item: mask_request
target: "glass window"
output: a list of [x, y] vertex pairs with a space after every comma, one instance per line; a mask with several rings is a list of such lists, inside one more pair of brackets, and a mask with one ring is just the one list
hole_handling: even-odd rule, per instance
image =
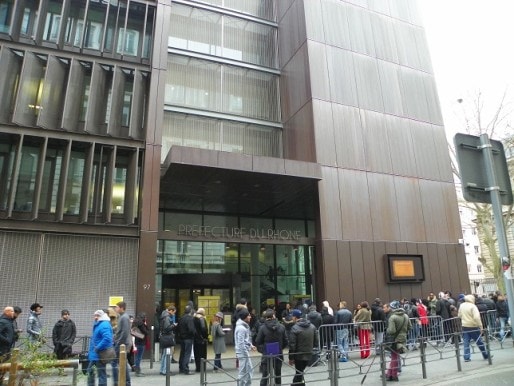
[[15, 197], [14, 210], [21, 211], [31, 211], [34, 198], [34, 192], [38, 167], [41, 148], [41, 138], [25, 137], [22, 148], [21, 160], [18, 177]]
[[24, 2], [24, 6], [20, 32], [20, 34], [29, 37], [33, 37], [35, 33], [35, 27], [37, 23], [39, 2], [38, 0], [27, 0]]
[[164, 240], [163, 257], [163, 273], [167, 274], [188, 273], [197, 273], [202, 272], [202, 265], [203, 261], [202, 250], [202, 242], [178, 241], [174, 241]]
[[243, 228], [251, 229], [249, 228], [258, 229], [264, 229], [262, 230], [272, 229], [273, 227], [272, 223], [272, 219], [263, 218], [259, 218], [241, 217], [240, 222], [240, 226]]
[[63, 161], [64, 151], [66, 144], [60, 141], [49, 140], [44, 166], [42, 180], [42, 184], [39, 207], [39, 212], [56, 213], [57, 197], [58, 193]]
[[153, 41], [153, 32], [154, 22], [155, 8], [148, 5], [148, 10], [146, 23], [146, 27], [142, 56], [144, 58], [150, 58]]
[[92, 67], [92, 63], [88, 62], [80, 62], [83, 73], [82, 90], [80, 94], [81, 100], [80, 106], [79, 121], [84, 123], [87, 115], [90, 93]]
[[65, 37], [65, 43], [79, 47], [81, 47], [83, 36], [82, 37], [83, 32], [85, 11], [85, 5], [80, 1], [73, 1], [70, 7], [69, 15], [66, 22]]
[[231, 228], [238, 227], [238, 218], [235, 216], [209, 215], [205, 215], [204, 218], [204, 225], [206, 226], [223, 227]]
[[0, 134], [0, 209], [4, 210], [7, 208], [8, 198], [8, 194], [12, 181], [12, 175], [14, 164], [16, 145], [14, 137], [6, 134]]
[[96, 215], [104, 213], [105, 203], [104, 201], [105, 197], [105, 185], [106, 181], [107, 167], [113, 148], [109, 146], [96, 145], [94, 154], [93, 167], [90, 185], [92, 190], [90, 196], [89, 196], [88, 211], [90, 215]]
[[173, 231], [178, 232], [180, 225], [202, 225], [202, 215], [183, 213], [166, 212], [164, 215], [164, 229], [161, 229], [167, 231]]
[[2, 3], [0, 3], [0, 33], [9, 33], [10, 31], [11, 23], [11, 19], [13, 8], [13, 4], [14, 0], [5, 0], [7, 1], [2, 1]]
[[75, 145], [72, 149], [68, 172], [65, 194], [64, 207], [64, 213], [70, 215], [78, 215], [80, 208], [80, 202], [82, 190], [83, 176], [85, 161], [85, 155], [84, 146], [80, 145]]
[[129, 126], [130, 122], [131, 113], [132, 107], [133, 91], [134, 85], [134, 70], [123, 69], [124, 77], [124, 82], [123, 97], [121, 115], [121, 125], [127, 127]]
[[[106, 5], [99, 4], [95, 4], [91, 3], [87, 15], [86, 26], [84, 40], [84, 48], [96, 50], [100, 50], [103, 33], [103, 29], [104, 21], [106, 10]], [[74, 44], [78, 46], [80, 44]]]
[[58, 0], [50, 0], [48, 5], [43, 36], [43, 40], [53, 42], [57, 42], [58, 38], [59, 30], [61, 23], [62, 1]]

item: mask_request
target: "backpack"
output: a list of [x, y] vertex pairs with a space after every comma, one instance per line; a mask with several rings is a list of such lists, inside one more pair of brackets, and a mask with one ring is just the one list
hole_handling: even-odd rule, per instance
[[456, 306], [452, 305], [450, 305], [450, 316], [453, 318], [458, 317], [458, 310]]

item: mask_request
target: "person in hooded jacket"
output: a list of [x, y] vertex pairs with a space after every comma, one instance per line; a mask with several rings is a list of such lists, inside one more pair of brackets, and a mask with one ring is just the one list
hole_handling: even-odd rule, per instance
[[295, 368], [295, 375], [293, 379], [293, 384], [305, 384], [304, 375], [304, 371], [307, 365], [312, 358], [315, 346], [317, 345], [318, 339], [318, 333], [316, 328], [309, 320], [302, 318], [302, 312], [296, 308], [292, 313], [293, 319], [295, 323], [291, 330], [289, 345], [289, 361], [290, 365], [294, 364]]
[[[283, 358], [282, 351], [288, 344], [287, 334], [283, 325], [279, 323], [275, 316], [275, 312], [269, 308], [264, 314], [264, 321], [259, 330], [256, 339], [256, 344], [259, 352], [263, 353], [263, 359], [261, 364], [262, 376], [260, 385], [264, 386], [268, 384], [268, 380], [270, 373], [269, 364], [273, 367], [275, 375], [275, 384], [281, 384], [281, 373]], [[278, 354], [268, 352], [266, 347], [270, 343], [278, 343]], [[269, 357], [272, 353], [274, 357]]]
[[98, 386], [107, 386], [107, 382], [106, 365], [100, 361], [99, 352], [109, 348], [113, 347], [114, 343], [113, 330], [111, 325], [109, 316], [102, 310], [97, 310], [94, 314], [94, 319], [93, 330], [88, 353], [89, 364], [87, 370], [88, 377], [87, 384], [89, 386], [95, 386], [95, 374], [94, 367], [96, 367], [96, 373], [98, 376]]
[[396, 343], [396, 349], [391, 351], [391, 360], [388, 368], [386, 372], [386, 381], [398, 381], [398, 371], [400, 367], [399, 354], [405, 350], [407, 339], [407, 333], [412, 327], [408, 316], [398, 301], [393, 301], [388, 305], [391, 310], [389, 318], [388, 318], [386, 334], [389, 336], [393, 336]]

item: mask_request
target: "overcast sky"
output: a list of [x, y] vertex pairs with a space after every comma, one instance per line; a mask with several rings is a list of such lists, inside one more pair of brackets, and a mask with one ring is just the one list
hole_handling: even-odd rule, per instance
[[[426, 32], [447, 132], [462, 132], [461, 122], [463, 106], [481, 91], [487, 106], [492, 109], [498, 107], [501, 96], [506, 88], [511, 102], [514, 98], [514, 0], [418, 0], [421, 15]], [[460, 98], [464, 100], [461, 106], [456, 101]]]

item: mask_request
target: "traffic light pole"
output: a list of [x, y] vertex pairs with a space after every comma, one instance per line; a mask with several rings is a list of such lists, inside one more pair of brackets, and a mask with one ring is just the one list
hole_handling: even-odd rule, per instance
[[[494, 168], [492, 147], [487, 134], [481, 134], [480, 139], [484, 159], [487, 178], [489, 187], [487, 188], [490, 192], [493, 213], [498, 240], [501, 266], [503, 267], [507, 261], [509, 264], [508, 268], [503, 271], [511, 324], [514, 322], [514, 282], [512, 274], [512, 267], [510, 264], [510, 258], [508, 248], [505, 228], [503, 220], [503, 214], [500, 195], [500, 189], [497, 183]], [[511, 336], [514, 341], [514, 333], [511, 331]]]

